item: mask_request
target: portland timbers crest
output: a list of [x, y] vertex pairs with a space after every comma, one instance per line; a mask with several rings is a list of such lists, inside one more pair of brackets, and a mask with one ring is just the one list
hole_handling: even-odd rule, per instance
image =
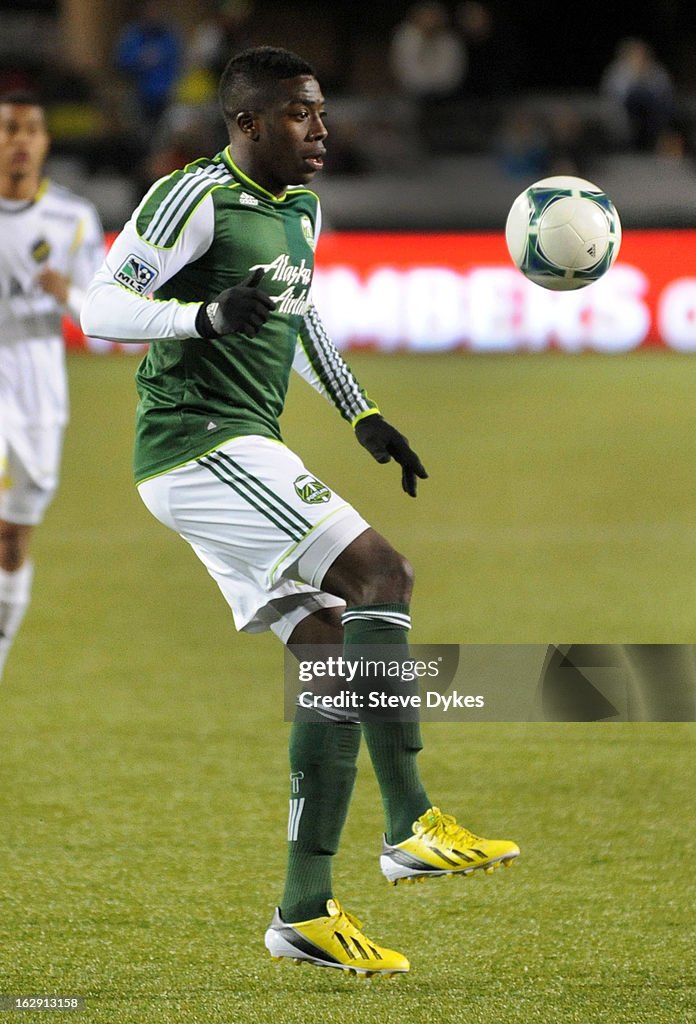
[[310, 248], [314, 251], [315, 245], [314, 231], [312, 223], [309, 217], [305, 214], [302, 214], [300, 221], [303, 235]]
[[325, 484], [308, 474], [303, 474], [294, 481], [294, 487], [297, 494], [302, 501], [308, 504], [318, 504], [328, 501], [332, 496], [331, 492]]

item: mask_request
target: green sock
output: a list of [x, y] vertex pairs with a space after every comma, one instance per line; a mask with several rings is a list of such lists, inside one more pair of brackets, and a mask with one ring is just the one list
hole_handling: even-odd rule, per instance
[[[386, 821], [386, 836], [389, 843], [399, 843], [412, 833], [412, 822], [432, 805], [420, 779], [416, 758], [422, 746], [419, 722], [367, 721], [362, 723], [362, 731], [365, 738], [381, 793]], [[396, 657], [408, 657], [407, 631], [410, 627], [409, 606], [401, 604], [384, 604], [349, 608], [343, 616], [345, 653], [348, 658], [356, 645], [394, 645], [402, 648], [402, 652], [395, 652]]]
[[360, 727], [354, 723], [330, 723], [311, 712], [304, 715], [309, 721], [297, 720], [293, 723], [289, 745], [291, 774], [290, 809], [288, 827], [288, 863], [285, 888], [280, 908], [281, 916], [288, 924], [326, 915], [326, 901], [333, 896], [332, 883], [332, 859], [336, 852], [349, 805], [356, 773], [356, 762], [361, 736]]

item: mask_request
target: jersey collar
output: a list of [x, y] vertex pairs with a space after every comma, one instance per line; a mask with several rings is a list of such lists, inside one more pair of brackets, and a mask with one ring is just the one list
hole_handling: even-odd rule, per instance
[[275, 203], [280, 203], [284, 201], [287, 195], [287, 192], [281, 197], [276, 196], [254, 181], [248, 176], [236, 165], [231, 156], [228, 145], [222, 152], [222, 159], [232, 172], [236, 178], [248, 188], [264, 198]]
[[30, 207], [40, 200], [48, 189], [50, 183], [48, 178], [43, 178], [40, 182], [37, 190], [34, 196], [30, 199], [24, 201], [18, 200], [13, 200], [0, 196], [0, 206], [5, 213], [17, 213], [22, 212]]

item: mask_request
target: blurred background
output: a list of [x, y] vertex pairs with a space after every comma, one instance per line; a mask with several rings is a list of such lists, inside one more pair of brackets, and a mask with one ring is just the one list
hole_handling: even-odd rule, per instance
[[387, 0], [358, 7], [353, 3], [259, 3], [252, 0], [199, 0], [168, 5], [156, 0], [4, 0], [0, 17], [0, 88], [36, 87], [49, 99], [54, 140], [51, 174], [96, 201], [107, 228], [119, 228], [144, 189], [153, 180], [190, 158], [218, 151], [226, 141], [214, 100], [216, 79], [229, 56], [245, 46], [266, 43], [295, 49], [314, 64], [326, 95], [331, 135], [330, 160], [318, 186], [330, 226], [339, 229], [449, 230], [499, 229], [513, 197], [533, 180], [552, 173], [573, 173], [599, 181], [618, 206], [627, 227], [696, 226], [696, 63], [696, 7], [687, 0], [656, 0], [649, 4], [560, 4], [547, 0], [469, 0], [409, 4]]

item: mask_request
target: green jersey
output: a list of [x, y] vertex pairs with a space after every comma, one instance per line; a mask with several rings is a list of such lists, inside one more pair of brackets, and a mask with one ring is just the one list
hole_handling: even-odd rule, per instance
[[[139, 399], [136, 424], [135, 473], [138, 482], [204, 454], [233, 437], [252, 434], [281, 440], [279, 423], [293, 366], [335, 405], [350, 423], [375, 409], [330, 340], [310, 299], [314, 252], [320, 228], [319, 198], [306, 188], [290, 188], [282, 198], [275, 197], [242, 173], [226, 150], [212, 159], [201, 159], [155, 183], [116, 240], [99, 274], [94, 301], [102, 301], [102, 319], [107, 320], [105, 335], [153, 341], [136, 374]], [[253, 340], [239, 334], [209, 340], [200, 338], [193, 327], [200, 302], [210, 301], [260, 267], [265, 271], [260, 285], [275, 302], [275, 310]]]

